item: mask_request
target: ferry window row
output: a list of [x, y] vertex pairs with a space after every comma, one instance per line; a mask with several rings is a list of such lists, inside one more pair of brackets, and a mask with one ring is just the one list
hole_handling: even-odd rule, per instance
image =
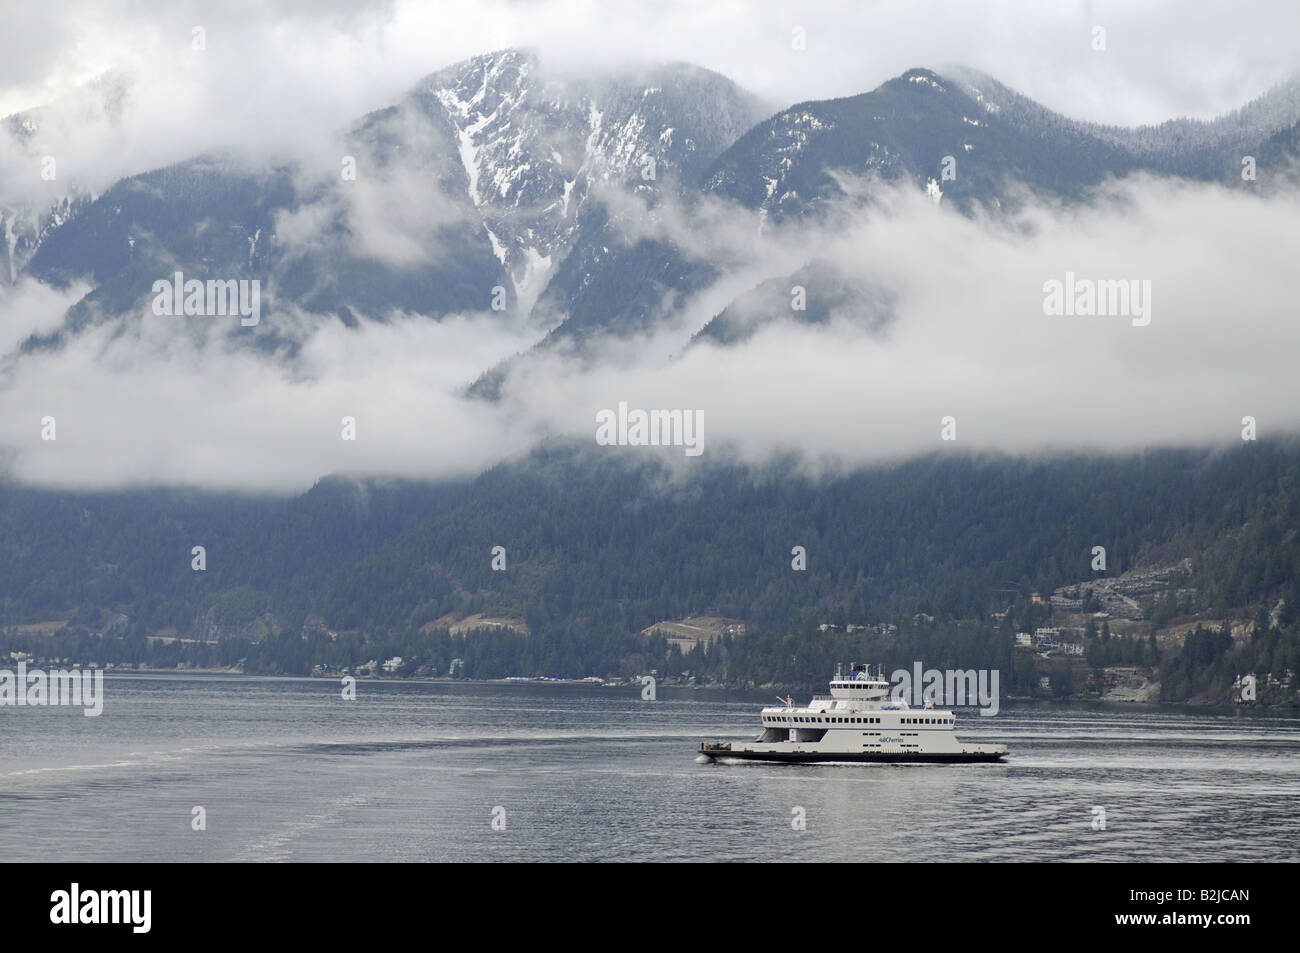
[[[768, 719], [776, 723], [784, 723], [788, 721], [799, 723], [862, 723], [879, 724], [882, 719], [874, 717], [830, 717], [776, 716]], [[899, 718], [899, 724], [952, 724], [955, 720], [951, 718]]]
[[818, 724], [831, 723], [867, 723], [876, 724], [880, 723], [880, 718], [870, 717], [812, 717], [794, 716], [790, 718], [781, 718], [779, 716], [771, 720], [783, 723], [791, 720], [798, 723], [814, 723]]

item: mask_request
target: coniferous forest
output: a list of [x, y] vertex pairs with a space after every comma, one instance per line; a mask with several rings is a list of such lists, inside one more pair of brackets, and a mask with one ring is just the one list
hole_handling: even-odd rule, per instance
[[[1057, 697], [1083, 695], [1107, 667], [1138, 666], [1159, 678], [1162, 700], [1224, 700], [1243, 672], [1289, 682], [1296, 670], [1300, 571], [1300, 447], [1247, 444], [1225, 452], [1169, 450], [1127, 456], [927, 458], [835, 476], [807, 476], [793, 461], [759, 470], [707, 463], [683, 472], [567, 446], [552, 446], [463, 482], [439, 484], [327, 479], [295, 499], [227, 496], [172, 490], [79, 494], [6, 486], [0, 494], [0, 651], [39, 659], [148, 667], [237, 667], [252, 674], [356, 671], [370, 662], [401, 657], [392, 675], [456, 675], [470, 678], [624, 676], [645, 672], [725, 684], [819, 685], [837, 661], [853, 658], [886, 665], [1000, 669], [1005, 693]], [[1016, 636], [1056, 622], [1044, 596], [1063, 586], [1181, 560], [1187, 565], [1146, 601], [1145, 635], [1120, 635], [1089, 621], [1082, 656], [1057, 658], [1017, 649]], [[646, 627], [697, 614], [740, 620], [745, 628], [686, 654]], [[513, 627], [451, 631], [454, 622], [479, 616], [510, 620]], [[1090, 566], [1097, 544], [1108, 551], [1104, 573]], [[793, 547], [804, 547], [807, 569], [792, 569]], [[204, 547], [203, 569], [195, 569], [195, 546]]]

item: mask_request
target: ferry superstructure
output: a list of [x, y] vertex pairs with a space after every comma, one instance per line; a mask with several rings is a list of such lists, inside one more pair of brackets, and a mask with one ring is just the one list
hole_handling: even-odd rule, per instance
[[799, 707], [788, 697], [783, 705], [767, 706], [762, 711], [763, 733], [750, 743], [702, 742], [699, 751], [703, 760], [737, 759], [797, 763], [834, 761], [899, 763], [904, 762], [959, 763], [1000, 761], [1010, 753], [1005, 746], [962, 742], [955, 736], [955, 714], [928, 706], [914, 709], [904, 700], [891, 700], [883, 671], [872, 676], [866, 665], [850, 664], [847, 674], [839, 667], [830, 684], [830, 695], [816, 695], [808, 706]]

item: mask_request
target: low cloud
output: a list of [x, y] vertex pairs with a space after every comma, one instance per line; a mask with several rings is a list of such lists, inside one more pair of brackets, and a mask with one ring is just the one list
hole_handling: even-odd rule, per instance
[[[536, 335], [491, 313], [461, 315], [439, 323], [404, 315], [348, 329], [335, 322], [301, 322], [317, 328], [292, 361], [234, 345], [211, 318], [145, 318], [131, 334], [106, 324], [69, 339], [63, 350], [14, 355], [17, 333], [8, 333], [0, 398], [0, 439], [13, 479], [76, 488], [176, 483], [253, 492], [298, 492], [326, 473], [440, 478], [469, 476], [552, 435], [595, 444], [596, 412], [626, 402], [631, 408], [701, 410], [705, 421], [704, 454], [688, 461], [678, 447], [651, 451], [687, 466], [721, 456], [757, 462], [794, 450], [813, 466], [851, 467], [926, 452], [1101, 450], [1238, 441], [1243, 415], [1256, 417], [1261, 438], [1300, 431], [1300, 388], [1293, 368], [1300, 341], [1292, 287], [1300, 193], [1285, 190], [1262, 200], [1248, 191], [1140, 176], [1107, 185], [1082, 206], [1028, 200], [1014, 218], [964, 217], [905, 185], [877, 191], [866, 208], [849, 198], [830, 224], [758, 233], [748, 211], [713, 209], [722, 246], [749, 242], [752, 260], [683, 304], [675, 319], [644, 338], [608, 342], [592, 361], [559, 350], [530, 351]], [[733, 348], [688, 341], [731, 297], [816, 259], [883, 290], [894, 313], [884, 328], [865, 326], [842, 313], [817, 326], [798, 323], [785, 290], [773, 298], [770, 321]], [[1151, 281], [1151, 321], [1141, 328], [1125, 316], [1071, 317], [1044, 314], [1044, 284], [1067, 274], [1094, 279]], [[40, 286], [22, 285], [0, 302], [6, 314], [21, 306], [31, 329], [48, 328], [64, 301]], [[463, 388], [484, 369], [522, 352], [497, 404], [467, 399]], [[660, 236], [705, 255], [710, 248], [684, 241], [691, 221], [668, 213], [659, 219]], [[180, 321], [214, 322], [210, 335], [176, 332]], [[57, 416], [58, 440], [40, 440], [40, 418]], [[940, 440], [941, 417], [955, 417], [957, 441]], [[357, 441], [340, 439], [343, 416], [357, 418]], [[604, 447], [601, 453], [639, 453], [631, 448]]]
[[30, 337], [53, 333], [63, 324], [67, 309], [92, 289], [88, 284], [78, 282], [61, 291], [29, 278], [24, 278], [14, 285], [0, 285], [0, 375], [4, 373], [4, 369], [11, 368], [19, 346]]

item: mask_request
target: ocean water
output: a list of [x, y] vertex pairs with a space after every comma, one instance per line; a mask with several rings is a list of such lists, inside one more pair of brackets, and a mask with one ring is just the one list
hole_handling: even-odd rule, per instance
[[[656, 701], [642, 701], [639, 687], [360, 681], [356, 701], [343, 701], [338, 680], [126, 675], [105, 678], [105, 712], [92, 719], [73, 708], [0, 708], [0, 858], [11, 861], [946, 861], [1296, 861], [1300, 855], [1300, 717], [1246, 710], [1204, 712], [1138, 706], [1005, 704], [996, 718], [957, 708], [959, 738], [1009, 745], [1009, 761], [992, 765], [831, 765], [697, 764], [700, 740], [753, 738], [767, 694], [660, 689]], [[193, 830], [194, 808], [203, 807], [206, 830]]]

